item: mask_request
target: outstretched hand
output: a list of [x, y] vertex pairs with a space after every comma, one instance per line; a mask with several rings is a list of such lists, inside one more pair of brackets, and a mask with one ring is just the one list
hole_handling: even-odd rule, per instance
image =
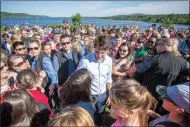
[[47, 75], [46, 74], [45, 71], [40, 71], [39, 74], [40, 77], [43, 78]]
[[135, 65], [131, 66], [126, 72], [126, 76], [127, 75], [131, 76], [134, 75], [134, 72], [135, 74], [137, 70]]
[[157, 118], [161, 117], [159, 114], [151, 110], [148, 110], [148, 115], [153, 118]]

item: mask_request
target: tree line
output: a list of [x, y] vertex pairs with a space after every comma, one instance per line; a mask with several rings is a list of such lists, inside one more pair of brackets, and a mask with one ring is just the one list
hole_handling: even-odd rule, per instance
[[102, 19], [107, 19], [122, 20], [129, 20], [142, 21], [146, 22], [161, 23], [170, 22], [172, 24], [190, 24], [190, 19], [189, 14], [168, 14], [152, 15], [136, 14], [132, 15], [119, 15], [106, 17], [102, 17]]

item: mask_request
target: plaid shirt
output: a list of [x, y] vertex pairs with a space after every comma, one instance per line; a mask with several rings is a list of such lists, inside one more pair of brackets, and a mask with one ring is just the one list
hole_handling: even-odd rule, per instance
[[188, 44], [188, 41], [184, 40], [180, 40], [179, 43], [178, 50], [181, 54], [188, 53], [189, 55], [190, 51], [190, 44]]

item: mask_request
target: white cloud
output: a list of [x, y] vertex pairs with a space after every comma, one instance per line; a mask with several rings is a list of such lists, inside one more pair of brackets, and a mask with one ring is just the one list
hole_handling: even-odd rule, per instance
[[[75, 14], [75, 13], [79, 13], [83, 16], [110, 16], [114, 15], [131, 14], [135, 13], [152, 14], [157, 14], [184, 13], [189, 13], [189, 1], [151, 1], [143, 3], [142, 1], [138, 2], [139, 1], [71, 1], [48, 1], [34, 2], [34, 0], [32, 4], [27, 4], [27, 1], [23, 2], [12, 2], [13, 1], [5, 2], [6, 1], [2, 2], [2, 11], [12, 12], [17, 13], [24, 13], [41, 15], [45, 15], [55, 17], [69, 17]], [[43, 4], [44, 3], [43, 7], [41, 4]]]
[[[83, 16], [108, 16], [126, 14], [140, 13], [147, 14], [160, 14], [181, 13], [189, 13], [189, 1], [165, 1], [155, 2], [151, 1], [151, 3], [143, 3], [135, 7], [136, 6], [128, 7], [120, 7], [114, 8], [116, 7], [111, 7], [107, 6], [106, 2], [100, 1], [92, 1], [90, 2], [85, 2], [87, 3], [80, 5], [82, 6], [74, 7], [70, 7], [70, 11], [66, 11], [69, 12], [65, 15], [70, 16], [78, 12]], [[130, 1], [125, 1], [128, 2]], [[114, 2], [113, 3], [114, 5]]]

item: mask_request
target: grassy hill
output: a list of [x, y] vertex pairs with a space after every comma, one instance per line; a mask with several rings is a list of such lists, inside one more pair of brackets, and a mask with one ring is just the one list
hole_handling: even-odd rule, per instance
[[49, 16], [39, 15], [32, 15], [24, 13], [11, 13], [5, 12], [1, 12], [1, 18], [29, 18], [38, 17], [36, 16], [43, 18], [44, 16], [44, 18]]
[[159, 23], [157, 22], [162, 23], [168, 21], [172, 22], [174, 24], [190, 24], [190, 20], [188, 19], [190, 19], [189, 14], [166, 14], [152, 15], [148, 15], [137, 13], [136, 14], [126, 15], [118, 15], [114, 16], [102, 17], [100, 18], [107, 19], [122, 20], [132, 20], [139, 21], [150, 22]]

